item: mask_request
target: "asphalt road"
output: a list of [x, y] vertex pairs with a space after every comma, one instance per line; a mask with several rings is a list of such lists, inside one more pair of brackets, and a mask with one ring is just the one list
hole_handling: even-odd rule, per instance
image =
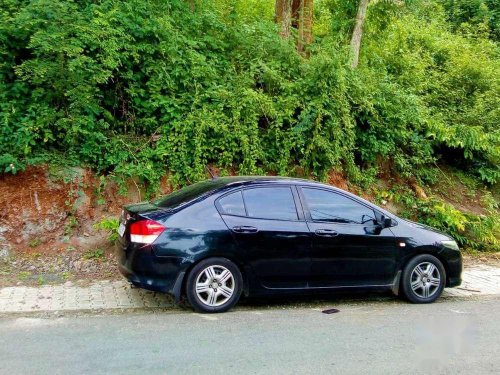
[[217, 315], [203, 315], [186, 312], [133, 313], [95, 316], [88, 315], [57, 318], [0, 318], [0, 374], [166, 374], [189, 373], [218, 374], [223, 373], [254, 374], [333, 374], [413, 374], [417, 373], [450, 374], [465, 373], [469, 374], [496, 373], [500, 372], [500, 297], [471, 300], [444, 300], [431, 305], [412, 305], [392, 300], [332, 302], [322, 307], [337, 307], [341, 312], [332, 315], [323, 314], [317, 306], [267, 308], [255, 306]]

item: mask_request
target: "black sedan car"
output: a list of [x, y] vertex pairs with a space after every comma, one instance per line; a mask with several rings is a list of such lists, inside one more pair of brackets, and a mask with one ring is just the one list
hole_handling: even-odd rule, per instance
[[202, 312], [223, 312], [235, 305], [242, 293], [251, 296], [361, 288], [390, 289], [414, 303], [430, 303], [437, 299], [445, 287], [454, 287], [461, 283], [462, 257], [456, 242], [448, 236], [429, 227], [402, 219], [355, 195], [330, 186], [308, 180], [274, 177], [224, 177], [196, 183], [155, 201], [129, 205], [122, 212], [119, 229], [119, 267], [122, 274], [137, 287], [173, 294], [178, 302], [183, 294], [195, 310]]

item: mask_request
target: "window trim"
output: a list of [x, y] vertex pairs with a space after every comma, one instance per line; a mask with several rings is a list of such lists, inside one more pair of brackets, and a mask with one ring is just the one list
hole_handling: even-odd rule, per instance
[[295, 185], [290, 185], [295, 203], [296, 209], [298, 216], [298, 221], [300, 221], [304, 222], [306, 219], [305, 214], [305, 210], [300, 198], [299, 188]]
[[[292, 185], [273, 185], [275, 184], [270, 185], [266, 185], [254, 185], [242, 188], [242, 194], [245, 207], [245, 211], [248, 219], [265, 220], [281, 221], [298, 222], [304, 222], [304, 218], [301, 219], [299, 212]], [[256, 189], [262, 188], [271, 189], [276, 189], [289, 188], [295, 208], [295, 210], [297, 217], [296, 219], [290, 219], [270, 218], [266, 218], [254, 217], [248, 216], [248, 211], [244, 191], [249, 190]]]
[[[238, 189], [228, 191], [221, 196], [216, 199], [215, 202], [215, 206], [220, 215], [224, 215], [238, 217], [248, 217], [246, 206], [244, 201], [243, 190], [242, 188], [236, 188]], [[238, 215], [232, 214], [225, 212], [225, 211], [220, 203], [220, 199], [221, 200], [227, 196], [239, 192], [240, 192], [242, 199], [245, 212], [245, 215]]]
[[366, 226], [366, 224], [360, 223], [346, 223], [334, 222], [323, 220], [314, 220], [311, 215], [310, 209], [304, 194], [303, 189], [310, 189], [326, 191], [326, 192], [339, 195], [371, 210], [374, 214], [374, 219], [376, 219], [375, 211], [379, 212], [375, 208], [368, 205], [363, 202], [353, 198], [345, 194], [342, 194], [342, 192], [326, 188], [300, 185], [302, 186], [298, 186], [299, 195], [302, 202], [304, 208], [305, 218], [307, 222], [317, 223], [321, 223], [339, 225], [359, 225]]
[[[250, 219], [261, 220], [285, 221], [296, 222], [306, 222], [304, 207], [299, 196], [299, 193], [295, 185], [278, 185], [278, 186], [266, 184], [257, 185], [238, 187], [233, 190], [228, 191], [216, 199], [214, 203], [216, 208], [220, 215], [223, 215]], [[284, 219], [262, 218], [248, 216], [248, 212], [245, 199], [244, 190], [256, 189], [257, 188], [286, 188], [290, 189], [295, 207], [297, 219], [293, 220], [289, 219]], [[243, 201], [245, 212], [245, 216], [232, 214], [225, 212], [221, 205], [219, 201], [225, 197], [234, 193], [239, 192], [241, 193]]]

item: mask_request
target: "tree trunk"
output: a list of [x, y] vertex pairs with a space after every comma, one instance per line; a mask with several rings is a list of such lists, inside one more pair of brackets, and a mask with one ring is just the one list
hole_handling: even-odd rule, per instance
[[299, 16], [298, 29], [298, 34], [297, 49], [299, 53], [304, 53], [304, 47], [312, 42], [312, 35], [313, 13], [313, 0], [300, 0]]
[[298, 30], [297, 49], [300, 53], [304, 53], [304, 47], [312, 42], [313, 7], [313, 0], [276, 0], [275, 5], [275, 20], [280, 29], [280, 35], [285, 39], [289, 39], [291, 35], [291, 29], [294, 28]]
[[291, 5], [291, 14], [292, 20], [291, 22], [292, 28], [298, 29], [299, 25], [300, 9], [302, 0], [292, 0]]
[[359, 61], [359, 56], [364, 23], [366, 15], [367, 8], [370, 0], [360, 0], [357, 13], [355, 26], [352, 34], [351, 43], [350, 43], [353, 55], [353, 58], [351, 64], [352, 68], [357, 68]]
[[292, 13], [292, 0], [276, 0], [275, 7], [275, 21], [279, 26], [280, 30], [280, 34], [284, 39], [288, 39], [291, 35]]

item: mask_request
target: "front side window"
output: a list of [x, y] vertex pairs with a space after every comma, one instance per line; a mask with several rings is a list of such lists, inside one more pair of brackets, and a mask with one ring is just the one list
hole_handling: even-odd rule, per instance
[[288, 220], [298, 220], [298, 217], [292, 192], [290, 187], [264, 187], [260, 188], [245, 189], [243, 193], [248, 217], [265, 219]]
[[305, 199], [311, 215], [312, 220], [317, 221], [323, 221], [337, 223], [347, 223], [360, 224], [373, 223], [375, 216], [373, 210], [349, 198], [342, 195], [324, 190], [308, 188], [302, 188]]

